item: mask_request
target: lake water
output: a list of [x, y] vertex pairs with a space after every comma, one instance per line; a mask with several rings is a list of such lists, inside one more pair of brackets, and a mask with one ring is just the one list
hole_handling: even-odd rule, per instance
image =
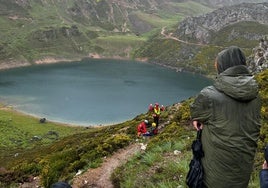
[[22, 112], [40, 117], [44, 117], [48, 120], [81, 125], [88, 125], [111, 124], [125, 121], [133, 118], [142, 113], [147, 112], [149, 104], [157, 102], [161, 105], [167, 106], [181, 101], [195, 95], [204, 87], [211, 84], [211, 80], [195, 74], [178, 72], [162, 67], [150, 64], [131, 61], [108, 60], [88, 59], [80, 62], [52, 64], [48, 65], [42, 65], [6, 70], [0, 72], [0, 101]]

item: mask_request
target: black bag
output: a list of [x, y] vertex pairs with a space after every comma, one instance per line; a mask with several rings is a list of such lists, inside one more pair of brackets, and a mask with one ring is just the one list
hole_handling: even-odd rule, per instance
[[201, 135], [202, 131], [201, 129], [197, 131], [197, 136], [196, 140], [193, 141], [192, 146], [193, 158], [190, 163], [189, 165], [189, 169], [190, 168], [186, 178], [186, 183], [189, 187], [190, 188], [202, 188], [203, 186], [203, 174], [204, 176], [203, 167], [201, 161], [201, 159], [204, 155], [203, 148], [202, 150]]
[[268, 163], [268, 144], [267, 144], [264, 151], [264, 157], [267, 163]]

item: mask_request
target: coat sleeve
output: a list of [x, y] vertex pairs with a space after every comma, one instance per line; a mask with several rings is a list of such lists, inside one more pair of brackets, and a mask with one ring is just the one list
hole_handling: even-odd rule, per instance
[[195, 99], [193, 103], [190, 106], [190, 111], [192, 120], [196, 120], [201, 122], [203, 123], [207, 121], [211, 115], [212, 107], [212, 103], [210, 99], [209, 100], [209, 96], [207, 93], [208, 89], [206, 88], [202, 90]]
[[263, 188], [268, 188], [268, 170], [266, 169], [262, 169], [260, 172], [260, 187]]

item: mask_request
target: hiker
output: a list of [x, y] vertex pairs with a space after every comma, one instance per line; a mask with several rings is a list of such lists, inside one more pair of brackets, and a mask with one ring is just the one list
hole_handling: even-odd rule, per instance
[[151, 103], [149, 106], [149, 111], [153, 112], [153, 120], [155, 124], [156, 122], [156, 126], [158, 129], [160, 115], [161, 111], [165, 111], [163, 110], [165, 109], [163, 105], [162, 105], [160, 108], [158, 103], [157, 103], [155, 103], [154, 107]]
[[140, 123], [137, 127], [137, 134], [138, 136], [142, 136], [147, 133], [147, 125], [149, 124], [148, 120], [144, 120], [144, 121]]
[[231, 46], [218, 54], [215, 62], [215, 66], [218, 73], [214, 85], [206, 87], [199, 93], [190, 107], [190, 111], [193, 125], [199, 131], [198, 123], [201, 123], [202, 134], [201, 138], [204, 155], [202, 159], [202, 163], [204, 170], [204, 177], [203, 182], [205, 187], [210, 188], [224, 188], [228, 187], [243, 188], [247, 187], [253, 167], [254, 159], [255, 154], [260, 131], [260, 114], [261, 104], [258, 92], [258, 86], [256, 81], [246, 66], [246, 58], [241, 49], [235, 46]]
[[267, 165], [268, 157], [268, 144], [265, 148], [264, 153], [264, 158], [265, 158], [264, 162], [262, 166], [262, 168], [259, 175], [260, 181], [260, 188], [268, 188], [268, 163]]
[[151, 130], [150, 131], [151, 135], [155, 135], [158, 134], [158, 127], [157, 129], [156, 124], [154, 121], [151, 126]]

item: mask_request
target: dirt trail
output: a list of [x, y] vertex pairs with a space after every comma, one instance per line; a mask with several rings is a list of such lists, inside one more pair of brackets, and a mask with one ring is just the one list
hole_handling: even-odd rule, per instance
[[[72, 188], [112, 188], [114, 187], [110, 179], [111, 176], [114, 170], [121, 165], [127, 162], [127, 160], [131, 158], [133, 155], [139, 151], [143, 151], [147, 149], [146, 148], [148, 140], [144, 139], [145, 140], [140, 140], [140, 141], [130, 145], [117, 151], [111, 156], [105, 159], [101, 166], [97, 168], [93, 169], [91, 168], [82, 174], [74, 177], [73, 180]], [[37, 176], [33, 181], [29, 183], [25, 183], [20, 185], [19, 188], [26, 188], [41, 187], [40, 184], [40, 180]], [[168, 123], [168, 121], [159, 124], [159, 135], [163, 130], [163, 129]], [[176, 103], [178, 104], [174, 104], [173, 109], [174, 107], [177, 111], [180, 107], [180, 103]], [[173, 115], [169, 115], [168, 120], [173, 119]]]
[[[72, 187], [75, 188], [113, 188], [113, 184], [110, 180], [110, 178], [114, 170], [121, 165], [127, 162], [128, 159], [132, 156], [139, 151], [144, 150], [146, 149], [146, 145], [144, 149], [142, 143], [143, 141], [143, 144], [148, 145], [145, 143], [149, 140], [144, 139], [146, 140], [129, 145], [129, 146], [118, 151], [113, 155], [105, 159], [101, 167], [100, 167], [93, 169], [89, 169], [84, 173], [78, 176], [74, 177]], [[161, 133], [168, 122], [163, 122], [159, 124], [159, 133]], [[180, 103], [176, 103], [178, 104], [174, 104], [174, 108], [178, 110], [180, 106]], [[169, 115], [168, 119], [173, 119], [173, 115]]]
[[116, 167], [117, 167], [127, 162], [128, 159], [134, 154], [140, 150], [140, 143], [136, 143], [129, 146], [118, 151], [113, 155], [112, 156], [105, 159], [101, 167], [100, 167], [93, 169], [89, 169], [85, 172], [82, 174], [75, 177], [74, 176], [72, 188], [113, 188], [112, 182], [110, 180], [111, 175]]
[[198, 43], [193, 43], [181, 40], [178, 38], [172, 36], [173, 34], [174, 33], [165, 34], [165, 30], [166, 32], [165, 28], [167, 27], [163, 27], [161, 31], [161, 36], [162, 34], [165, 38], [170, 39], [183, 43], [192, 45], [203, 46], [207, 46], [209, 45]]
[[[212, 46], [208, 44], [196, 43], [194, 43], [182, 40], [181, 40], [178, 38], [173, 36], [172, 37], [173, 33], [167, 33], [169, 34], [164, 33], [166, 32], [166, 27], [163, 27], [161, 31], [161, 35], [168, 39], [170, 39], [186, 44], [198, 46]], [[214, 47], [222, 47], [224, 46], [220, 46], [214, 45]]]

